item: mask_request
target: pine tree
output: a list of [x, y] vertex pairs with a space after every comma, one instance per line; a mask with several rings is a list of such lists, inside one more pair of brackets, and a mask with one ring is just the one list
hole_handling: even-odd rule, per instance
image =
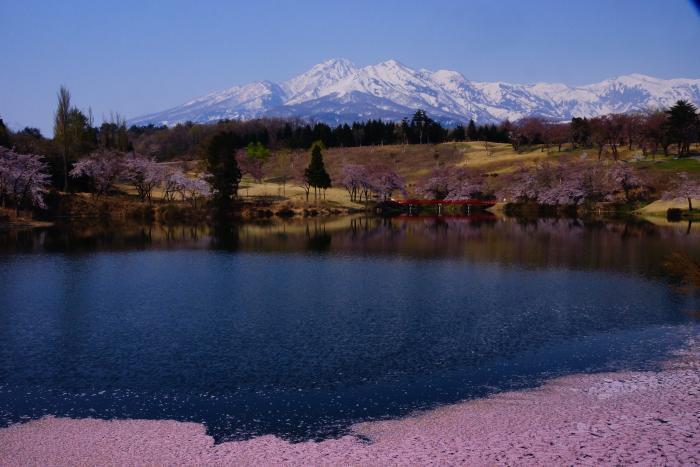
[[315, 199], [318, 199], [318, 190], [322, 189], [325, 196], [325, 190], [331, 186], [331, 179], [325, 168], [323, 160], [321, 144], [318, 142], [313, 144], [311, 152], [311, 157], [309, 165], [304, 172], [304, 177], [308, 184], [314, 188]]
[[411, 127], [418, 132], [419, 140], [419, 144], [423, 144], [423, 138], [425, 133], [425, 129], [433, 122], [427, 115], [425, 111], [419, 108], [414, 114], [411, 121]]
[[478, 135], [475, 123], [473, 119], [470, 119], [467, 130], [467, 137], [470, 141], [474, 141], [477, 140]]
[[678, 156], [688, 155], [690, 151], [690, 143], [696, 135], [699, 127], [699, 121], [695, 106], [687, 101], [679, 100], [676, 104], [667, 111], [668, 119], [672, 137], [678, 144]]
[[0, 117], [0, 146], [6, 147], [9, 148], [11, 147], [10, 140], [10, 136], [9, 131], [5, 125], [2, 119]]
[[242, 146], [240, 139], [234, 132], [222, 132], [213, 136], [206, 145], [205, 150], [207, 169], [209, 176], [207, 180], [212, 189], [214, 200], [219, 208], [229, 208], [232, 199], [237, 196], [237, 192], [241, 177], [241, 173], [236, 160], [236, 150]]
[[451, 137], [453, 141], [464, 141], [466, 137], [466, 133], [465, 129], [463, 125], [458, 125], [452, 132], [452, 133]]

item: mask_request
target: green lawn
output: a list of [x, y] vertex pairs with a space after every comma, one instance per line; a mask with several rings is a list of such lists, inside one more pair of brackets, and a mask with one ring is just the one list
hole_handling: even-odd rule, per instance
[[688, 158], [680, 159], [666, 158], [664, 159], [659, 159], [655, 161], [642, 161], [636, 164], [641, 168], [647, 168], [660, 171], [677, 173], [678, 172], [685, 172], [692, 174], [700, 175], [700, 162], [698, 159]]

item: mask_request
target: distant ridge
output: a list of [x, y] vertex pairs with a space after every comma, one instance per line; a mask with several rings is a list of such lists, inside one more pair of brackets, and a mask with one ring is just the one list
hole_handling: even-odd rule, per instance
[[131, 119], [130, 125], [161, 124], [170, 126], [187, 121], [200, 123], [215, 122], [222, 119], [249, 119], [261, 117], [292, 117], [335, 124], [372, 119], [398, 120], [411, 115], [418, 107], [426, 110], [431, 117], [448, 125], [467, 122], [472, 119], [480, 123], [498, 122], [505, 119], [516, 120], [529, 115], [536, 115], [555, 120], [568, 120], [575, 116], [590, 116], [666, 107], [683, 98], [700, 105], [700, 79], [659, 79], [639, 74], [621, 76], [585, 86], [571, 86], [553, 83], [519, 84], [469, 81], [459, 72], [444, 70], [414, 70], [394, 60], [389, 60], [375, 65], [360, 67], [345, 59], [331, 59], [316, 65], [307, 72], [279, 84], [268, 81], [255, 82], [212, 93], [167, 110]]

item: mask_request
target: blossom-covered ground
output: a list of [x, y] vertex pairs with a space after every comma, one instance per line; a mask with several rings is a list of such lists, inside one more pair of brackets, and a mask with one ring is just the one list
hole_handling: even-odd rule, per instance
[[273, 464], [317, 465], [322, 464], [386, 465], [391, 464], [585, 464], [592, 465], [640, 462], [647, 465], [698, 465], [700, 461], [700, 350], [695, 342], [660, 372], [627, 372], [570, 376], [554, 380], [537, 389], [504, 393], [488, 398], [444, 407], [399, 420], [363, 423], [353, 427], [357, 435], [324, 441], [292, 444], [272, 436], [215, 445], [202, 425], [172, 421], [68, 419], [46, 418], [0, 430], [0, 465], [210, 464], [268, 465]]

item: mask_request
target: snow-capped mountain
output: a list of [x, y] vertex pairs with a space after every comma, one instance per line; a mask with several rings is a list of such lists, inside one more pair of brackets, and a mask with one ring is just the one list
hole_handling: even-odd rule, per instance
[[458, 72], [446, 70], [414, 70], [394, 60], [359, 68], [346, 59], [333, 59], [316, 65], [306, 72], [280, 84], [264, 81], [234, 87], [207, 95], [170, 109], [130, 120], [130, 124], [143, 125], [148, 123], [171, 125], [188, 121], [203, 123], [227, 119], [249, 119], [261, 117], [294, 117], [333, 124], [372, 119], [398, 120], [411, 115], [417, 109], [422, 108], [433, 118], [449, 125], [473, 119], [480, 123], [501, 121], [505, 119], [516, 120], [529, 115], [537, 115], [555, 120], [567, 120], [575, 116], [593, 116], [611, 113], [621, 113], [669, 106], [682, 98], [700, 105], [700, 79], [659, 79], [639, 74], [626, 75], [585, 86], [570, 86], [554, 83], [520, 84], [470, 81]]

